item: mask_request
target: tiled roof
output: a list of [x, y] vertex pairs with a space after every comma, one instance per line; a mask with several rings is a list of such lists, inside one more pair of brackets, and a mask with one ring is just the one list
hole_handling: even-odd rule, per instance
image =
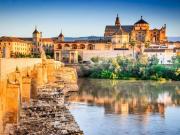
[[[56, 41], [56, 43], [77, 43], [79, 42], [73, 41]], [[82, 42], [85, 43], [85, 42], [86, 41]]]
[[34, 39], [30, 38], [18, 37], [20, 39], [26, 41], [34, 41], [32, 40]]
[[52, 38], [42, 38], [42, 42], [54, 42]]
[[99, 40], [89, 40], [88, 43], [107, 43], [111, 42], [111, 40], [105, 39], [101, 39]]
[[132, 25], [123, 25], [121, 26], [124, 31], [128, 33], [129, 33], [133, 30], [134, 26]]
[[25, 42], [25, 41], [16, 37], [8, 37], [2, 36], [4, 37], [0, 37], [0, 42]]
[[108, 31], [106, 32], [110, 31], [114, 31], [114, 32], [119, 30], [121, 28], [119, 26], [109, 25], [107, 25], [105, 29], [105, 31]]
[[119, 26], [114, 26], [108, 25], [107, 27], [106, 25], [105, 32], [106, 33], [110, 32], [113, 33], [119, 33], [119, 34], [124, 32], [129, 33], [132, 31], [134, 26], [132, 25], [123, 25], [121, 26], [122, 30], [121, 30]]
[[119, 35], [128, 34], [128, 33], [121, 28], [122, 29], [120, 29], [113, 34], [114, 35], [115, 34]]

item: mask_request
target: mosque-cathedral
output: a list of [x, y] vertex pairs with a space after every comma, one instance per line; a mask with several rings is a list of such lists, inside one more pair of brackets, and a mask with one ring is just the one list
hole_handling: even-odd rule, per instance
[[116, 35], [130, 36], [129, 37], [129, 41], [132, 40], [138, 41], [139, 42], [143, 42], [141, 43], [148, 41], [155, 44], [163, 44], [167, 41], [166, 32], [166, 24], [159, 29], [150, 29], [150, 27], [149, 23], [144, 20], [142, 16], [140, 17], [142, 18], [133, 25], [121, 25], [120, 20], [118, 16], [118, 14], [115, 21], [115, 25], [107, 25], [105, 29], [104, 37], [107, 38], [112, 37]]

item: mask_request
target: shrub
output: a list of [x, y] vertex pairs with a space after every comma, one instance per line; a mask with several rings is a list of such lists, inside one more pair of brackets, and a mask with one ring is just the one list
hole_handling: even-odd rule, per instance
[[100, 76], [101, 78], [110, 79], [111, 77], [112, 72], [108, 70], [103, 70], [100, 72]]
[[180, 70], [177, 65], [177, 60], [174, 61], [176, 61], [176, 65], [174, 66], [168, 67], [164, 65], [158, 64], [158, 60], [157, 57], [153, 56], [153, 57], [147, 60], [147, 57], [144, 56], [140, 57], [135, 61], [135, 60], [131, 58], [127, 58], [118, 56], [119, 57], [114, 58], [110, 58], [104, 59], [102, 57], [100, 61], [99, 58], [100, 57], [92, 58], [93, 63], [94, 61], [95, 63], [94, 65], [90, 67], [88, 76], [95, 78], [115, 79], [132, 79], [130, 78], [149, 80], [147, 79], [156, 80], [165, 80], [163, 79], [170, 80], [168, 79], [175, 80], [180, 80]]
[[99, 62], [99, 57], [92, 57], [91, 60], [92, 62], [97, 63]]

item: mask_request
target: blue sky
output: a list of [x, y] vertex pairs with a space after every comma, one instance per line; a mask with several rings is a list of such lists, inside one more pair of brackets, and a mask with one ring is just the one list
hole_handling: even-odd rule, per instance
[[0, 36], [16, 36], [31, 37], [34, 29], [35, 25], [37, 25], [39, 31], [43, 31], [43, 37], [53, 37], [59, 35], [61, 28], [65, 36], [70, 36], [74, 37], [83, 36], [89, 36], [93, 35], [98, 36], [103, 36], [105, 26], [113, 24], [118, 12], [120, 19], [122, 25], [128, 25], [133, 24], [138, 21], [141, 15], [142, 15], [145, 20], [150, 23], [150, 28], [159, 28], [166, 23], [167, 25], [167, 36], [180, 36], [180, 0], [0, 0]]

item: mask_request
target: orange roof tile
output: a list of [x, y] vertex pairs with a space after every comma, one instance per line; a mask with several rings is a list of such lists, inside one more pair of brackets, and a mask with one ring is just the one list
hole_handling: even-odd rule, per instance
[[42, 38], [42, 42], [54, 42], [52, 38]]
[[0, 37], [0, 42], [27, 42], [16, 37], [10, 37], [2, 36], [4, 37]]

